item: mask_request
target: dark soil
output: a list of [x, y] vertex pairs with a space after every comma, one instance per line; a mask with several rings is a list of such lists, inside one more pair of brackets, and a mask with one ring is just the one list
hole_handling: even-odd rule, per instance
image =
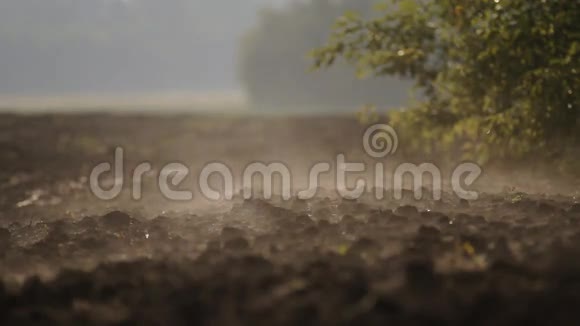
[[498, 178], [488, 174], [480, 187], [487, 189], [477, 201], [465, 202], [446, 192], [442, 200], [374, 200], [370, 195], [355, 201], [340, 199], [330, 187], [323, 187], [312, 200], [254, 199], [215, 203], [204, 201], [196, 192], [194, 201], [177, 203], [162, 199], [151, 184], [145, 186], [145, 200], [131, 201], [126, 193], [115, 201], [102, 202], [89, 193], [86, 179], [95, 163], [111, 160], [115, 146], [125, 146], [128, 170], [145, 159], [158, 167], [169, 161], [179, 161], [198, 168], [210, 161], [225, 161], [235, 169], [256, 160], [288, 162], [296, 171], [341, 152], [362, 158], [360, 146], [361, 127], [351, 119], [322, 117], [290, 118], [220, 117], [52, 116], [0, 116], [0, 292], [0, 325], [46, 324], [233, 325], [575, 325], [580, 321], [580, 206], [575, 185], [550, 184], [540, 180], [526, 180], [515, 174]]

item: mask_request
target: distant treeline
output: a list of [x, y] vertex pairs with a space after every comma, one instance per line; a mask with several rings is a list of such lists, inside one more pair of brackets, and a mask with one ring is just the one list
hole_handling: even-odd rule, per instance
[[336, 19], [347, 11], [354, 11], [370, 15], [377, 0], [311, 0], [295, 2], [280, 9], [272, 9], [263, 11], [256, 27], [248, 33], [242, 43], [241, 57], [239, 63], [239, 71], [242, 83], [253, 102], [258, 105], [270, 109], [277, 106], [303, 106], [315, 108], [324, 108], [353, 110], [358, 106], [369, 103], [385, 108], [401, 106], [407, 102], [410, 83], [391, 77], [363, 80], [356, 78], [353, 69], [346, 64], [338, 63], [338, 67], [323, 73], [316, 73], [308, 71], [313, 62], [307, 55], [314, 48], [324, 44]]

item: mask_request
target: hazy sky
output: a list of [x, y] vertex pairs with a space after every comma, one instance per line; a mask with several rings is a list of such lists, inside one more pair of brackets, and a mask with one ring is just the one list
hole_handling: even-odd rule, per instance
[[292, 0], [0, 0], [0, 94], [49, 94], [103, 92], [132, 92], [156, 90], [231, 90], [239, 88], [236, 76], [236, 60], [240, 37], [254, 24], [260, 8], [269, 5], [275, 5]]

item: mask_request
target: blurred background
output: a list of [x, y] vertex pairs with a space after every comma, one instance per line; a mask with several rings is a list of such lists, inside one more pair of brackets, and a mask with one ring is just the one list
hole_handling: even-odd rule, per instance
[[350, 67], [340, 66], [325, 73], [308, 72], [313, 60], [307, 57], [309, 51], [325, 42], [337, 17], [349, 9], [370, 14], [374, 0], [243, 0], [8, 0], [0, 0], [0, 106], [2, 110], [44, 109], [95, 110], [127, 108], [140, 109], [154, 108], [195, 110], [234, 109], [247, 109], [267, 111], [353, 111], [360, 105], [371, 103], [387, 108], [402, 106], [408, 97], [408, 83], [391, 77], [359, 81]]

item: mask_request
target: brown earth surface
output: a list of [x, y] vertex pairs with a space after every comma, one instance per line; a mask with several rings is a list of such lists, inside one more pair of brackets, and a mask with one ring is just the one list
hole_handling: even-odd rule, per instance
[[[126, 115], [2, 115], [0, 123], [0, 324], [169, 325], [576, 325], [580, 319], [580, 217], [579, 188], [572, 181], [517, 169], [503, 173], [487, 171], [478, 183], [479, 200], [463, 201], [446, 190], [441, 200], [411, 198], [409, 191], [398, 201], [386, 185], [385, 199], [378, 200], [369, 193], [357, 200], [341, 199], [333, 188], [333, 177], [324, 178], [315, 198], [285, 200], [277, 195], [270, 199], [244, 199], [237, 194], [233, 200], [213, 202], [202, 198], [195, 179], [206, 162], [225, 162], [237, 176], [249, 162], [284, 162], [291, 168], [294, 190], [306, 184], [309, 168], [316, 162], [335, 162], [337, 153], [345, 153], [350, 161], [360, 160], [372, 163], [361, 148], [362, 126], [349, 117], [299, 117], [232, 115], [184, 115], [148, 116]], [[125, 176], [140, 162], [150, 162], [155, 171], [145, 179], [142, 200], [132, 200], [128, 183], [120, 197], [111, 201], [98, 200], [90, 191], [88, 179], [94, 165], [111, 160], [118, 145], [125, 149]], [[193, 190], [194, 200], [178, 202], [164, 199], [156, 185], [155, 173], [168, 162], [182, 162], [192, 169], [190, 177], [179, 187]]]

